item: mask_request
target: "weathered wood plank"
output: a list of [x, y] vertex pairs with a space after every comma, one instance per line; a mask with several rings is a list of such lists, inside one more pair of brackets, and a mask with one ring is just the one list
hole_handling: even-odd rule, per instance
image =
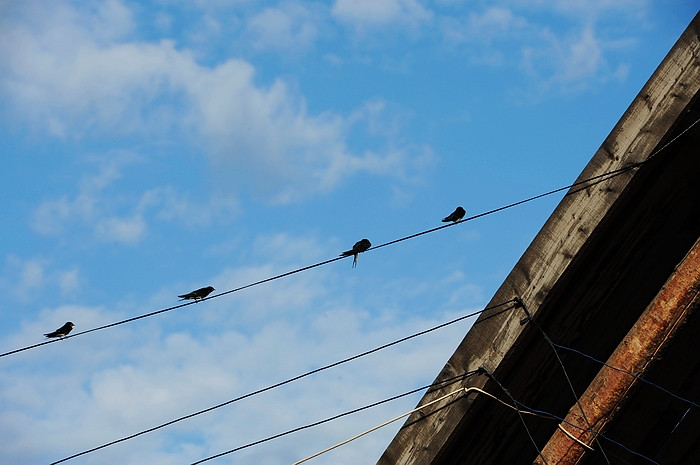
[[[656, 149], [700, 89], [700, 14], [692, 22], [640, 92], [580, 175], [578, 180], [584, 180], [643, 161]], [[528, 304], [529, 310], [535, 315], [548, 294], [584, 247], [599, 225], [610, 212], [615, 202], [635, 176], [636, 170], [631, 170], [602, 183], [594, 184], [565, 197], [555, 210], [491, 300], [489, 307], [520, 295]], [[434, 462], [474, 400], [472, 396], [444, 406], [434, 415], [415, 414], [409, 418], [378, 461], [380, 465], [430, 464]], [[523, 331], [520, 320], [524, 315], [521, 310], [514, 310], [489, 319], [489, 314], [483, 314], [438, 375], [436, 382], [484, 366], [493, 372], [514, 348]], [[458, 387], [454, 385], [425, 394], [419, 405], [433, 400]], [[472, 377], [460, 385], [483, 387], [488, 380], [484, 377]], [[430, 407], [424, 414], [432, 412], [436, 407]]]

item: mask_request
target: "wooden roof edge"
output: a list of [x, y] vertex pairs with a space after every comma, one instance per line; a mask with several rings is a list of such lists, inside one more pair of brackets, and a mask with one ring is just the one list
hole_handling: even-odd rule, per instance
[[[655, 152], [700, 88], [700, 13], [698, 13], [651, 76], [577, 179], [582, 181], [641, 162]], [[637, 169], [632, 169], [599, 184], [583, 185], [573, 189], [564, 197], [490, 301], [487, 307], [507, 301], [516, 296], [522, 297], [534, 315], [550, 290], [571, 264], [590, 236], [635, 175]], [[437, 416], [424, 412], [411, 416], [393, 439], [377, 463], [381, 465], [430, 464], [438, 454], [473, 401], [471, 396], [467, 401], [445, 401], [445, 405], [430, 407], [430, 411], [439, 409]], [[492, 372], [502, 362], [524, 329], [519, 322], [525, 314], [520, 310], [505, 312], [493, 318], [489, 316], [500, 308], [481, 315], [478, 326], [473, 326], [437, 377], [436, 382], [485, 366]], [[459, 386], [452, 385], [426, 394], [418, 404], [424, 404]], [[471, 377], [462, 384], [481, 387], [486, 383], [485, 377]]]

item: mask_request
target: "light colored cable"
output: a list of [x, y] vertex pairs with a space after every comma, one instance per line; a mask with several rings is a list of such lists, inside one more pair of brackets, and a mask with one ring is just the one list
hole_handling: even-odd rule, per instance
[[[439, 402], [445, 399], [463, 392], [465, 396], [472, 392], [478, 392], [487, 396], [514, 410], [520, 410], [515, 407], [507, 403], [495, 396], [477, 387], [471, 387], [467, 388], [461, 388], [451, 392], [441, 397], [389, 420], [371, 428], [345, 440], [296, 462], [291, 465], [298, 465], [344, 445], [372, 432], [411, 414], [421, 410], [426, 407]], [[541, 417], [546, 417], [543, 415], [526, 411], [520, 412]]]
[[435, 403], [439, 402], [456, 394], [466, 392], [466, 388], [461, 388], [425, 404], [419, 407], [404, 413], [394, 418], [369, 429], [343, 441], [307, 457], [294, 463], [293, 465], [297, 465], [344, 445], [361, 437], [385, 426]]
[[563, 427], [560, 423], [558, 427], [563, 433], [571, 439], [576, 442], [583, 447], [591, 451], [595, 450], [590, 446], [579, 439], [565, 429]]

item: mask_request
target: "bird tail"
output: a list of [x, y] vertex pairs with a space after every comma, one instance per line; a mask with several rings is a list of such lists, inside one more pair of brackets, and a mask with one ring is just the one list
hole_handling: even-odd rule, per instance
[[346, 257], [354, 254], [354, 252], [353, 250], [349, 250], [340, 254], [341, 257]]
[[447, 217], [443, 219], [442, 222], [450, 222], [450, 219]]

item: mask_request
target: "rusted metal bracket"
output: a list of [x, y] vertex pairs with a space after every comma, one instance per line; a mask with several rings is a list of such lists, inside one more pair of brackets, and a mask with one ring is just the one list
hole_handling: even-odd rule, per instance
[[[607, 360], [606, 364], [620, 369], [616, 370], [604, 365], [579, 400], [579, 404], [572, 406], [563, 423], [575, 440], [557, 429], [533, 464], [546, 464], [572, 465], [580, 462], [587, 450], [579, 442], [592, 445], [597, 436], [604, 430], [637, 381], [629, 372], [641, 377], [672, 337], [679, 326], [700, 302], [700, 238], [676, 268], [662, 288]], [[590, 423], [590, 429], [585, 419]]]

